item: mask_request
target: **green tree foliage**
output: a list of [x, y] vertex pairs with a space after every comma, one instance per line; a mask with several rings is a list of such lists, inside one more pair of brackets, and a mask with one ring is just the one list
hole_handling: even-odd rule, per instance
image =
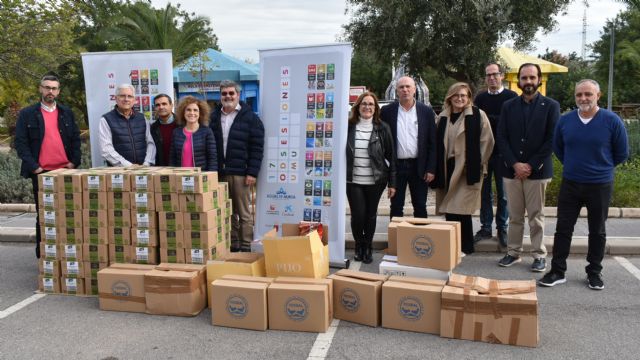
[[494, 59], [497, 45], [505, 40], [511, 40], [516, 48], [525, 49], [535, 37], [537, 30], [551, 31], [556, 24], [553, 15], [565, 9], [570, 0], [465, 0], [459, 1], [437, 0], [347, 0], [347, 10], [351, 15], [351, 21], [344, 26], [347, 38], [358, 48], [363, 48], [375, 55], [378, 60], [383, 61], [391, 59], [396, 62], [403, 53], [408, 55], [408, 68], [414, 73], [420, 73], [428, 66], [448, 77], [461, 81], [476, 83], [482, 76], [485, 63]]
[[388, 57], [385, 61], [380, 61], [371, 53], [364, 49], [356, 48], [353, 54], [351, 65], [351, 86], [366, 86], [368, 90], [372, 91], [377, 95], [379, 99], [384, 99], [385, 92], [392, 79], [392, 75], [391, 71], [392, 67], [391, 61]]
[[556, 73], [550, 74], [547, 84], [547, 95], [560, 103], [561, 111], [562, 112], [575, 108], [575, 100], [574, 96], [575, 90], [575, 84], [579, 81], [586, 78], [595, 79], [595, 73], [593, 64], [580, 58], [575, 51], [566, 56], [554, 50], [546, 49], [545, 54], [539, 55], [540, 58], [561, 65], [568, 67], [568, 73]]

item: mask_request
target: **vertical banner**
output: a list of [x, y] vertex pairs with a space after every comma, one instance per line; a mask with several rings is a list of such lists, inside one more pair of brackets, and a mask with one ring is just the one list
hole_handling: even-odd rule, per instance
[[346, 199], [346, 165], [345, 156], [348, 125], [350, 72], [352, 48], [349, 43], [318, 46], [267, 50], [260, 50], [260, 112], [265, 128], [265, 152], [258, 182], [255, 237], [259, 237], [274, 226], [302, 221], [322, 222], [328, 226], [330, 262], [344, 264], [345, 217]]
[[125, 83], [133, 85], [136, 90], [135, 95], [134, 111], [142, 112], [148, 121], [153, 120], [153, 98], [160, 93], [165, 93], [174, 98], [173, 83], [172, 50], [149, 50], [145, 51], [99, 52], [81, 53], [85, 80], [85, 86], [90, 135], [92, 166], [97, 167], [106, 165], [99, 150], [98, 132], [99, 122], [101, 116], [114, 108], [115, 104], [115, 94], [117, 86]]

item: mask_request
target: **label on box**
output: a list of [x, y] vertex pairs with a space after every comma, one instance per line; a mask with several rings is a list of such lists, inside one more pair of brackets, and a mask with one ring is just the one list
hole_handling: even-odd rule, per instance
[[56, 220], [55, 211], [44, 210], [44, 221], [45, 225], [55, 226], [56, 224]]
[[55, 259], [57, 256], [57, 249], [56, 245], [45, 245], [45, 254], [46, 258], [51, 258]]
[[49, 278], [45, 277], [43, 279], [43, 287], [44, 291], [50, 292], [54, 291], [54, 283], [53, 278]]
[[194, 192], [195, 188], [195, 178], [191, 176], [183, 176], [182, 179], [182, 188], [183, 192]]
[[72, 261], [68, 261], [66, 262], [67, 268], [67, 274], [70, 275], [76, 275], [76, 277], [79, 273], [79, 267], [78, 262]]
[[56, 241], [57, 233], [56, 228], [51, 226], [47, 226], [46, 228], [45, 226], [45, 241], [48, 242], [54, 242]]
[[204, 251], [200, 249], [191, 249], [191, 255], [192, 263], [197, 264], [204, 264]]
[[139, 213], [136, 213], [137, 226], [140, 227], [148, 228], [150, 226], [149, 223], [149, 214], [147, 213], [143, 213], [137, 212]]
[[100, 187], [100, 177], [95, 175], [90, 175], [87, 177], [88, 189], [91, 190], [98, 190]]
[[137, 262], [148, 262], [149, 258], [149, 248], [145, 247], [136, 247], [136, 258]]
[[77, 257], [77, 252], [76, 245], [65, 245], [65, 257], [69, 259], [76, 259]]
[[43, 176], [43, 190], [47, 190], [54, 191], [54, 181], [52, 176]]
[[136, 189], [139, 190], [147, 190], [148, 188], [148, 180], [146, 175], [136, 175], [135, 177]]
[[77, 279], [73, 278], [65, 278], [66, 288], [67, 292], [70, 293], [76, 293], [77, 291], [78, 283]]
[[54, 207], [54, 194], [48, 193], [43, 193], [43, 204], [45, 207]]
[[124, 188], [124, 177], [120, 174], [112, 174], [111, 177], [112, 187], [112, 191], [118, 190], [122, 191]]
[[142, 209], [146, 209], [148, 206], [148, 198], [147, 193], [136, 193], [136, 199], [135, 197], [136, 206], [137, 208]]
[[149, 231], [146, 229], [137, 229], [136, 232], [137, 245], [142, 246], [140, 245], [144, 245], [148, 246], [149, 244]]
[[51, 275], [53, 275], [54, 269], [54, 262], [52, 261], [46, 261], [46, 259], [43, 263], [43, 268], [44, 274]]

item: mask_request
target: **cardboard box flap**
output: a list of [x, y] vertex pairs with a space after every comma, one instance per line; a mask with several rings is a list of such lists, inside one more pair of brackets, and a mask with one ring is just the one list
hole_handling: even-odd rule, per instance
[[535, 280], [496, 280], [473, 276], [469, 276], [452, 273], [449, 280], [448, 285], [453, 287], [474, 290], [481, 294], [500, 295], [530, 293], [535, 293], [536, 289], [536, 285]]
[[273, 282], [268, 288], [276, 290], [280, 289], [300, 291], [327, 291], [327, 286], [320, 284], [311, 284], [281, 283]]
[[145, 292], [163, 294], [169, 294], [190, 293], [198, 290], [201, 284], [196, 273], [192, 271], [184, 272], [186, 271], [160, 270], [153, 270], [145, 274]]
[[299, 284], [325, 285], [332, 286], [332, 279], [322, 279], [310, 278], [294, 277], [280, 276], [275, 279], [275, 283]]
[[198, 264], [187, 264], [167, 263], [161, 263], [154, 268], [160, 270], [167, 271], [171, 270], [189, 272], [197, 272], [206, 270], [206, 266]]
[[237, 288], [260, 289], [267, 289], [269, 286], [269, 284], [264, 282], [260, 282], [238, 281], [222, 279], [217, 279], [212, 282], [212, 286], [221, 286]]
[[228, 274], [230, 275], [225, 275], [220, 279], [237, 281], [254, 282], [260, 282], [269, 284], [273, 283], [275, 279], [270, 277], [249, 276], [247, 275], [236, 275]]
[[438, 286], [442, 287], [446, 285], [446, 281], [437, 279], [429, 279], [413, 277], [409, 277], [393, 275], [386, 280], [389, 282], [393, 281], [394, 282], [408, 283], [410, 284], [423, 285]]
[[143, 270], [148, 271], [156, 269], [156, 265], [138, 264], [118, 263], [114, 263], [109, 266], [109, 269], [113, 269], [132, 270]]
[[235, 252], [237, 253], [230, 253], [223, 256], [218, 260], [212, 260], [218, 262], [231, 262], [248, 263], [252, 263], [259, 260], [265, 256], [263, 254], [255, 253]]
[[335, 275], [368, 281], [383, 281], [381, 282], [387, 281], [388, 277], [387, 275], [383, 275], [365, 272], [345, 269], [341, 269], [333, 275]]

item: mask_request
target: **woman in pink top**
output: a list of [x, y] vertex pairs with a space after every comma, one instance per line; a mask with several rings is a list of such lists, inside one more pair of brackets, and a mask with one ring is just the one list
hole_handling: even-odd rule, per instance
[[212, 131], [208, 126], [210, 107], [203, 101], [191, 96], [187, 96], [181, 100], [177, 107], [176, 116], [176, 122], [179, 127], [174, 130], [170, 149], [169, 166], [198, 167], [205, 171], [217, 171], [217, 157], [215, 137]]

